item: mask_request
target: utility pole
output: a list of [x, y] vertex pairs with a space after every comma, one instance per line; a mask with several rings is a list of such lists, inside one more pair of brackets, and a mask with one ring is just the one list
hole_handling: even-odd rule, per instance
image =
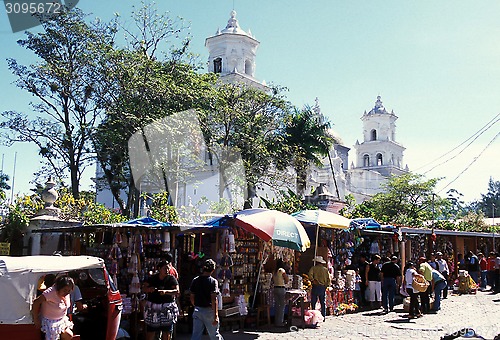
[[432, 230], [434, 230], [435, 224], [435, 203], [434, 205], [435, 201], [435, 193], [433, 193], [432, 196], [432, 211], [433, 217], [432, 226]]
[[15, 180], [16, 170], [17, 156], [17, 152], [16, 150], [14, 157], [14, 163], [12, 179], [11, 196], [10, 204], [14, 204], [14, 196]]
[[496, 253], [495, 236], [495, 205], [496, 204], [492, 203], [492, 219], [493, 237], [493, 251], [495, 251]]

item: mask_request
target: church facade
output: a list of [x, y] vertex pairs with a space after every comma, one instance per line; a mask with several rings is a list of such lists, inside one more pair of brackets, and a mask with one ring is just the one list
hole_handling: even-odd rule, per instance
[[[385, 182], [389, 176], [403, 174], [409, 170], [403, 167], [403, 153], [405, 148], [396, 141], [396, 121], [398, 117], [384, 108], [380, 95], [376, 100], [375, 106], [361, 117], [363, 124], [361, 143], [357, 140], [353, 150], [344, 145], [343, 141], [335, 132], [330, 131], [337, 142], [323, 160], [321, 166], [312, 166], [306, 184], [306, 193], [312, 193], [305, 198], [326, 210], [337, 211], [343, 206], [346, 195], [352, 194], [359, 203], [381, 191], [381, 184]], [[264, 81], [256, 80], [255, 75], [257, 50], [260, 43], [250, 32], [240, 28], [234, 9], [225, 28], [206, 38], [205, 45], [208, 51], [208, 71], [219, 74], [219, 81], [226, 83], [234, 83], [257, 88], [263, 91], [269, 90]], [[176, 206], [187, 207], [197, 203], [204, 197], [213, 202], [219, 201], [218, 190], [220, 177], [215, 163], [207, 164], [204, 170], [198, 171], [190, 181], [179, 186], [175, 196]], [[258, 196], [270, 199], [275, 197], [276, 189], [260, 185], [256, 189], [255, 207], [259, 202]], [[113, 197], [107, 189], [98, 192], [98, 201], [108, 206], [113, 206]], [[295, 191], [295, 173], [291, 168], [286, 175], [289, 180], [282, 185]], [[320, 120], [325, 119], [320, 107], [318, 98], [313, 109]], [[200, 151], [200, 157], [207, 161], [206, 149]], [[349, 168], [349, 157], [350, 151], [353, 159]], [[209, 208], [204, 205], [201, 209]]]

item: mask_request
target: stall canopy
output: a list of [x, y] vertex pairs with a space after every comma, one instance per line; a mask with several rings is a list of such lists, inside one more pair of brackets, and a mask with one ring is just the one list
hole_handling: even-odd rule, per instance
[[346, 229], [350, 226], [351, 220], [345, 217], [335, 213], [329, 212], [322, 210], [304, 210], [291, 214], [303, 224], [316, 225], [316, 238], [314, 252], [315, 252], [314, 256], [316, 257], [317, 253], [318, 240], [319, 234], [319, 228], [321, 227], [337, 229]]
[[140, 226], [144, 227], [161, 228], [172, 226], [170, 223], [166, 222], [161, 222], [157, 220], [150, 217], [143, 217], [131, 220], [130, 220], [126, 222], [122, 223], [119, 224], [120, 227], [135, 227]]
[[381, 228], [381, 224], [376, 221], [375, 219], [371, 218], [356, 218], [356, 219], [351, 220], [350, 227], [360, 229], [375, 229], [377, 230]]
[[79, 269], [100, 268], [104, 268], [104, 260], [100, 258], [89, 256], [24, 256], [20, 257], [0, 256], [0, 307], [0, 323], [15, 324], [23, 324], [32, 323], [31, 313], [30, 309], [32, 302], [36, 296], [37, 282], [41, 274], [63, 272]]
[[279, 246], [284, 247], [303, 252], [310, 247], [310, 241], [304, 228], [300, 222], [294, 217], [279, 211], [260, 208], [248, 209], [240, 211], [234, 214], [234, 224], [252, 233], [266, 242], [272, 240], [273, 244]]
[[346, 229], [349, 227], [351, 220], [341, 215], [334, 213], [322, 210], [304, 210], [291, 214], [293, 216], [298, 220], [304, 224], [308, 224], [317, 225], [321, 227], [340, 229]]

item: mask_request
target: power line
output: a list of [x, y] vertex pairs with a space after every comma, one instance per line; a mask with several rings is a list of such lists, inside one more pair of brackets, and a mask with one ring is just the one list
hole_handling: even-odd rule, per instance
[[464, 151], [478, 138], [485, 132], [495, 125], [499, 120], [500, 113], [499, 113], [487, 123], [471, 136], [467, 139], [451, 150], [446, 152], [437, 158], [430, 162], [414, 170], [417, 171], [426, 167], [431, 164], [432, 164], [446, 156], [459, 148], [470, 140], [473, 140], [463, 148], [459, 153], [427, 170], [424, 174], [426, 174], [431, 171], [437, 167], [442, 165], [452, 160], [458, 156]]
[[475, 163], [488, 148], [496, 139], [500, 134], [500, 132], [495, 135], [495, 136], [486, 146], [480, 153], [478, 156], [474, 157], [474, 158], [471, 163], [468, 164], [466, 168], [459, 173], [455, 178], [440, 190], [437, 192], [439, 193], [445, 189], [453, 183], [464, 173]]

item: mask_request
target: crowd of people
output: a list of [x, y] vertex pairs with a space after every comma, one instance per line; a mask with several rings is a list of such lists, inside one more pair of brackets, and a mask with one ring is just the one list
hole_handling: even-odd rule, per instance
[[[500, 289], [499, 281], [500, 257], [492, 251], [487, 259], [481, 252], [474, 254], [471, 250], [464, 256], [458, 254], [458, 262], [454, 263], [448, 260], [446, 255], [439, 251], [431, 254], [428, 258], [420, 257], [414, 261], [406, 262], [405, 268], [401, 268], [401, 262], [397, 254], [385, 254], [383, 258], [378, 254], [374, 254], [369, 257], [363, 254], [359, 255], [359, 261], [338, 269], [340, 275], [345, 282], [345, 288], [348, 298], [360, 306], [361, 310], [378, 309], [382, 308], [382, 313], [389, 313], [394, 311], [395, 302], [398, 296], [409, 297], [409, 307], [408, 318], [417, 318], [430, 313], [434, 314], [440, 312], [442, 300], [447, 299], [449, 290], [458, 283], [458, 271], [464, 271], [463, 275], [469, 275], [480, 288], [485, 291], [487, 287], [494, 293], [498, 293]], [[308, 275], [312, 283], [311, 298], [311, 306], [316, 306], [316, 301], [320, 302], [322, 315], [326, 317], [326, 302], [325, 293], [327, 289], [338, 278], [328, 272], [326, 262], [320, 255], [314, 259], [314, 264], [311, 268]]]
[[[422, 256], [414, 262], [409, 260], [402, 270], [397, 254], [386, 254], [383, 258], [377, 254], [372, 255], [369, 262], [366, 255], [360, 255], [357, 263], [351, 263], [341, 270], [348, 296], [364, 310], [383, 308], [382, 314], [393, 312], [397, 295], [409, 296], [408, 318], [418, 318], [429, 313], [438, 313], [441, 308], [441, 300], [447, 298], [448, 291], [455, 283], [457, 271], [465, 270], [479, 287], [484, 290], [489, 286], [493, 293], [500, 292], [500, 256], [491, 251], [487, 258], [481, 253], [475, 254], [470, 251], [464, 256], [458, 255], [458, 263], [450, 263], [440, 251], [430, 255], [429, 260]], [[44, 284], [39, 296], [33, 303], [33, 314], [35, 326], [44, 331], [46, 340], [57, 339], [70, 339], [72, 335], [72, 327], [71, 316], [74, 310], [82, 310], [81, 297], [76, 283], [79, 279], [73, 275], [57, 276], [49, 274], [45, 277]], [[144, 313], [147, 330], [147, 339], [152, 339], [160, 332], [163, 340], [169, 340], [179, 312], [175, 299], [180, 294], [177, 272], [168, 259], [158, 262], [156, 273], [143, 283], [142, 292], [146, 294]], [[218, 298], [220, 294], [218, 282], [213, 276], [217, 264], [208, 258], [203, 265], [201, 274], [193, 279], [189, 289], [191, 303], [194, 307], [192, 339], [201, 339], [205, 328], [211, 339], [224, 339], [219, 331]], [[311, 296], [311, 306], [315, 306], [319, 300], [322, 316], [326, 318], [326, 293], [334, 278], [327, 268], [327, 263], [322, 256], [316, 256], [308, 273], [312, 285]], [[282, 261], [277, 261], [273, 276], [275, 303], [275, 326], [284, 327], [285, 297], [285, 284], [289, 281]]]

